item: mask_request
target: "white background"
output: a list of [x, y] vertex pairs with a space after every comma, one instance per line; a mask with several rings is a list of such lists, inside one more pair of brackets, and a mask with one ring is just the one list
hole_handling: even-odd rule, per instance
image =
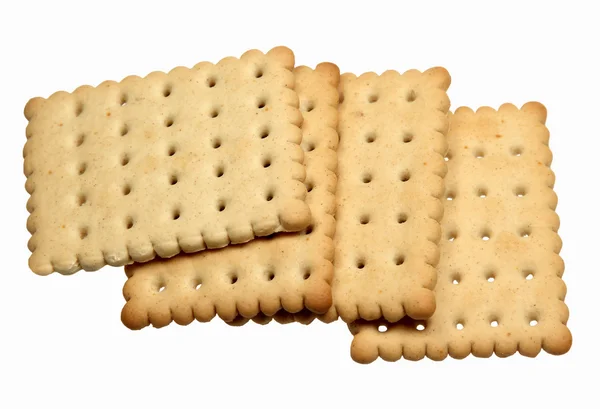
[[[0, 276], [0, 408], [41, 407], [80, 408], [278, 407], [489, 407], [570, 407], [583, 400], [593, 400], [585, 407], [598, 407], [598, 357], [600, 272], [598, 266], [600, 224], [598, 220], [600, 84], [598, 13], [584, 3], [569, 1], [558, 7], [547, 2], [492, 3], [424, 5], [417, 1], [384, 4], [373, 0], [354, 5], [347, 2], [274, 2], [255, 0], [236, 5], [217, 0], [206, 2], [146, 2], [139, 4], [103, 0], [95, 2], [25, 1], [2, 2], [0, 13], [0, 50], [2, 161], [2, 269]], [[343, 71], [364, 72], [445, 66], [453, 76], [449, 93], [453, 109], [461, 105], [498, 107], [503, 102], [523, 103], [535, 99], [547, 105], [560, 214], [567, 299], [574, 342], [570, 353], [556, 358], [543, 352], [535, 360], [521, 357], [410, 362], [355, 364], [349, 356], [351, 336], [344, 324], [277, 325], [231, 328], [218, 321], [132, 332], [121, 325], [123, 270], [114, 267], [67, 276], [38, 277], [28, 270], [25, 178], [21, 170], [26, 121], [22, 111], [27, 99], [102, 81], [209, 60], [215, 62], [226, 55], [238, 56], [250, 47], [266, 50], [280, 43], [294, 49], [297, 63], [313, 66], [320, 61], [335, 61]]]

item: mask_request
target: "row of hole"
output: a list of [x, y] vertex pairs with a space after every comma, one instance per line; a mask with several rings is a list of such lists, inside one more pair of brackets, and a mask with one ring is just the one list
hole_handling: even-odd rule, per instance
[[[532, 233], [530, 227], [525, 227], [520, 229], [517, 233], [520, 237], [525, 238], [529, 238]], [[489, 241], [492, 236], [490, 230], [483, 230], [480, 234], [480, 239], [484, 241]], [[454, 242], [459, 236], [457, 230], [452, 230], [447, 235], [447, 241]]]
[[[164, 126], [168, 128], [172, 127], [175, 122], [174, 117], [170, 116], [164, 119]], [[210, 118], [217, 118], [220, 113], [220, 109], [216, 107], [209, 112]], [[257, 108], [262, 109], [266, 107], [266, 101], [264, 98], [257, 101]], [[76, 140], [76, 146], [80, 146], [83, 142], [84, 138], [84, 134], [79, 134]], [[125, 136], [129, 132], [128, 128], [125, 124], [121, 129], [121, 136]]]
[[[465, 327], [464, 321], [458, 321], [453, 324], [457, 330], [462, 331]], [[490, 327], [497, 328], [500, 324], [498, 319], [494, 318], [489, 321]], [[384, 333], [388, 331], [388, 326], [384, 324], [378, 326], [378, 330], [380, 333]], [[426, 328], [425, 324], [418, 324], [414, 326], [417, 331], [424, 331]], [[534, 327], [538, 325], [537, 319], [529, 319], [529, 326]]]
[[[82, 146], [86, 138], [86, 133], [79, 133], [75, 138], [74, 143], [75, 147], [78, 147]], [[266, 139], [270, 134], [269, 128], [265, 127], [259, 131], [258, 135], [260, 139]], [[210, 143], [214, 149], [218, 149], [222, 143], [220, 138], [216, 138]], [[123, 136], [127, 135], [129, 132], [129, 128], [127, 125], [123, 125], [120, 131], [120, 135]], [[172, 118], [167, 118], [165, 121], [165, 127], [171, 127], [174, 122]], [[175, 152], [176, 148], [173, 146], [169, 148], [169, 155], [172, 156]], [[309, 144], [309, 152], [315, 148], [315, 144]]]
[[[87, 197], [83, 194], [78, 194], [76, 201], [79, 206], [83, 206], [87, 201]], [[218, 203], [217, 208], [219, 212], [223, 212], [226, 208], [226, 205], [224, 201], [220, 200]], [[122, 189], [123, 195], [128, 196], [131, 192], [131, 185], [127, 184]], [[266, 201], [272, 201], [275, 196], [274, 192], [268, 191], [265, 197]], [[80, 236], [82, 240], [87, 237], [87, 228], [82, 228]], [[133, 220], [129, 217], [126, 222], [127, 229], [131, 229], [133, 226]], [[170, 181], [171, 185], [175, 185], [178, 181], [176, 175], [172, 175]], [[179, 219], [180, 215], [179, 211], [175, 210], [173, 214], [173, 219], [175, 220]], [[310, 225], [306, 230], [306, 234], [310, 234], [312, 232], [312, 228]], [[219, 177], [223, 175], [223, 169], [217, 171], [217, 176]]]
[[[403, 171], [400, 175], [399, 177], [400, 181], [405, 182], [409, 181], [411, 177], [411, 175], [409, 171]], [[366, 184], [372, 182], [373, 178], [372, 174], [368, 173], [364, 174], [363, 175], [361, 181]]]
[[[272, 270], [268, 270], [265, 275], [266, 280], [268, 281], [272, 281], [275, 279], [276, 275], [274, 271]], [[303, 280], [307, 280], [310, 278], [311, 274], [310, 269], [306, 267], [302, 273], [302, 276]], [[237, 274], [231, 274], [230, 277], [230, 282], [231, 284], [235, 284], [238, 280], [238, 278]], [[198, 289], [198, 287], [195, 288]]]
[[[523, 147], [519, 146], [512, 146], [514, 147], [510, 147], [509, 151], [512, 156], [515, 156], [520, 157], [523, 153]], [[477, 149], [473, 151], [473, 155], [478, 159], [482, 159], [485, 157], [486, 153], [483, 149]], [[452, 153], [448, 152], [445, 157], [445, 161], [449, 161], [452, 157]]]
[[[87, 202], [87, 198], [85, 194], [79, 194], [76, 199], [76, 201], [79, 206], [83, 206]], [[219, 200], [217, 204], [217, 208], [220, 213], [226, 209], [226, 204], [224, 200]], [[265, 201], [271, 201], [274, 199], [275, 195], [274, 191], [270, 190], [265, 195]], [[127, 229], [131, 229], [134, 225], [133, 220], [130, 216], [126, 220], [126, 225]], [[131, 185], [125, 185], [123, 189], [123, 194], [128, 196], [131, 192]], [[176, 220], [180, 218], [180, 210], [176, 209], [173, 212], [173, 220]], [[170, 184], [176, 184], [178, 180], [172, 179]], [[218, 174], [217, 172], [217, 176], [222, 176], [222, 170]], [[311, 232], [307, 230], [307, 235]], [[84, 235], [87, 236], [87, 234]]]
[[[165, 84], [162, 91], [162, 95], [165, 97], [169, 97], [172, 93], [172, 84]], [[214, 88], [217, 84], [217, 79], [214, 77], [207, 78], [205, 83], [208, 88]], [[84, 106], [83, 102], [77, 102], [75, 109], [75, 115], [78, 116], [83, 112]], [[120, 98], [120, 105], [123, 106], [127, 105], [129, 97], [125, 94], [122, 94]], [[254, 77], [258, 79], [262, 77], [264, 73], [262, 68], [256, 68], [254, 73]]]
[[[527, 189], [522, 186], [518, 186], [513, 189], [513, 193], [516, 197], [520, 198], [524, 197], [527, 193]], [[486, 198], [488, 195], [488, 189], [485, 187], [478, 187], [475, 191], [475, 196], [482, 198]], [[446, 195], [446, 200], [451, 201], [456, 199], [456, 195], [453, 191], [449, 191]]]
[[[212, 118], [216, 118], [218, 117], [220, 113], [220, 109], [218, 108], [214, 108], [209, 112], [209, 116]], [[266, 99], [262, 98], [257, 101], [257, 107], [258, 109], [262, 109], [266, 107]], [[172, 117], [167, 117], [164, 122], [165, 127], [171, 127], [174, 123], [174, 118]]]
[[[85, 194], [79, 194], [76, 199], [78, 206], [83, 206], [87, 202], [87, 198]], [[125, 184], [122, 189], [122, 194], [125, 196], [129, 195], [132, 191], [131, 184]], [[274, 191], [270, 190], [265, 195], [266, 201], [270, 201], [274, 199], [275, 195]], [[171, 175], [169, 182], [172, 186], [178, 183], [178, 179], [176, 175]], [[222, 177], [224, 173], [224, 169], [221, 167], [216, 168], [216, 177]], [[223, 201], [220, 201], [218, 207], [220, 212], [221, 211], [225, 210], [225, 205]], [[313, 189], [311, 188], [309, 191]]]
[[[77, 166], [77, 174], [82, 175], [87, 171], [87, 165], [84, 161]], [[126, 166], [130, 163], [130, 158], [128, 154], [124, 153], [121, 157], [120, 162], [121, 166]], [[215, 175], [218, 177], [223, 177], [225, 170], [224, 165], [220, 165], [215, 168]], [[265, 169], [271, 166], [271, 159], [267, 157], [262, 159], [262, 165]], [[168, 156], [173, 156], [176, 152], [176, 146], [170, 146], [167, 152]], [[169, 179], [171, 185], [175, 185], [178, 181], [177, 175], [172, 174]]]
[[[374, 143], [377, 138], [377, 136], [375, 132], [369, 132], [365, 135], [365, 139], [367, 143]], [[405, 143], [409, 143], [413, 141], [414, 137], [413, 133], [407, 132], [405, 133], [404, 133], [402, 137], [402, 141]]]
[[[408, 215], [405, 213], [401, 213], [397, 216], [396, 220], [398, 224], [402, 224], [406, 223], [408, 219]], [[370, 216], [365, 214], [366, 215], [363, 215], [359, 218], [360, 224], [365, 225], [369, 223], [370, 221]]]
[[[533, 271], [529, 270], [525, 270], [523, 273], [524, 280], [531, 281], [534, 277]], [[496, 279], [496, 274], [493, 272], [489, 272], [485, 274], [485, 278], [489, 283], [493, 283]], [[456, 273], [451, 276], [452, 282], [453, 285], [457, 285], [461, 282], [461, 278], [460, 274]]]
[[[162, 94], [164, 97], [168, 97], [171, 95], [172, 91], [172, 86], [173, 85], [167, 84], [163, 87]], [[215, 87], [217, 82], [215, 77], [210, 77], [206, 79], [206, 83], [207, 87], [211, 88]], [[120, 105], [123, 106], [127, 105], [128, 100], [128, 96], [126, 94], [122, 94], [120, 100]]]
[[[267, 281], [273, 281], [276, 276], [275, 271], [269, 270], [265, 273], [265, 277]], [[311, 275], [310, 269], [306, 268], [302, 273], [302, 277], [305, 281], [309, 279]], [[233, 273], [233, 274], [229, 275], [230, 284], [234, 284], [238, 282], [238, 278], [237, 274]], [[166, 284], [159, 284], [156, 289], [157, 292], [161, 293], [166, 290]], [[202, 286], [202, 282], [199, 280], [192, 285], [196, 290], [200, 290]]]
[[[414, 90], [409, 90], [406, 95], [405, 98], [407, 102], [413, 102], [416, 100], [417, 96]], [[378, 101], [379, 99], [379, 95], [374, 93], [368, 96], [368, 102], [370, 103], [374, 103]], [[343, 99], [343, 94], [340, 94], [340, 101], [338, 102], [342, 103], [344, 98]]]

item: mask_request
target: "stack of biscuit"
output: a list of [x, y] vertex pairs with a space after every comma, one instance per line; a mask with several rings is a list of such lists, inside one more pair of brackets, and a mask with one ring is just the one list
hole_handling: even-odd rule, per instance
[[28, 193], [30, 269], [40, 275], [125, 266], [123, 322], [130, 329], [210, 321], [216, 316], [234, 326], [253, 320], [261, 324], [344, 320], [354, 335], [350, 354], [355, 361], [433, 359], [501, 356], [567, 353], [573, 340], [568, 329], [558, 220], [545, 107], [538, 102], [473, 109], [461, 106], [450, 113], [450, 75], [444, 68], [341, 75], [337, 65], [323, 62], [315, 67], [296, 66], [293, 52], [278, 46], [265, 54], [255, 49], [214, 63], [202, 62], [191, 68], [177, 67], [168, 73], [154, 72], [143, 78], [134, 76], [30, 100], [24, 109], [27, 121], [24, 168]]

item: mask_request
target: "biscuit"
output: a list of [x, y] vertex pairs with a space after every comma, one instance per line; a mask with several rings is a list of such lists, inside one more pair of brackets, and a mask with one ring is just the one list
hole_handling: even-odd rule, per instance
[[180, 255], [168, 260], [156, 260], [146, 263], [127, 266], [126, 271], [129, 278], [124, 287], [123, 293], [127, 302], [122, 311], [122, 321], [130, 329], [139, 329], [151, 324], [156, 327], [162, 327], [173, 321], [184, 326], [196, 319], [202, 322], [210, 321], [216, 314], [225, 321], [238, 324], [259, 314], [272, 315], [281, 309], [294, 313], [304, 309], [316, 313], [325, 313], [332, 305], [331, 291], [333, 247], [336, 178], [338, 136], [336, 131], [338, 95], [339, 69], [334, 64], [322, 63], [313, 70], [307, 67], [298, 67], [294, 70], [297, 91], [304, 120], [302, 127], [302, 145], [306, 169], [307, 202], [313, 217], [311, 225], [300, 234], [279, 234], [255, 240], [242, 245], [188, 255]]
[[177, 67], [168, 73], [154, 72], [144, 78], [130, 76], [120, 82], [106, 81], [97, 87], [83, 86], [71, 93], [57, 92], [47, 99], [33, 98], [25, 107], [27, 141], [23, 151], [27, 190], [31, 195], [26, 207], [30, 213], [26, 226], [32, 235], [28, 245], [32, 253], [28, 264], [35, 273], [45, 275], [55, 271], [68, 275], [79, 270], [96, 270], [105, 265], [119, 266], [133, 262], [146, 262], [156, 257], [170, 258], [182, 251], [190, 253], [240, 243], [281, 231], [300, 231], [310, 223], [310, 213], [305, 198], [303, 152], [300, 146], [302, 117], [294, 87], [294, 54], [286, 47], [277, 47], [265, 54], [254, 49], [237, 58], [227, 57], [217, 64], [201, 63], [192, 68]]
[[385, 360], [392, 361], [400, 359], [418, 360], [426, 356], [433, 360], [441, 360], [449, 356], [460, 359], [472, 353], [476, 357], [509, 356], [516, 352], [534, 358], [542, 349], [551, 354], [564, 354], [571, 348], [572, 336], [566, 325], [569, 313], [565, 303], [566, 287], [562, 279], [564, 264], [559, 254], [562, 243], [558, 233], [559, 219], [555, 211], [557, 197], [553, 190], [555, 177], [550, 168], [552, 154], [548, 146], [549, 132], [545, 126], [546, 110], [539, 102], [528, 102], [519, 109], [511, 104], [504, 104], [496, 111], [488, 107], [479, 108], [476, 113], [465, 107], [457, 109], [450, 122], [446, 197], [438, 281], [435, 291], [438, 306], [434, 315], [424, 322], [406, 319], [394, 324], [358, 321], [350, 326], [355, 335], [351, 349], [352, 358], [361, 364], [371, 362], [379, 356]]
[[[337, 297], [345, 297], [344, 293], [338, 290], [337, 286], [339, 285], [348, 288], [352, 284], [345, 280], [338, 280], [337, 269], [334, 277], [333, 289], [334, 297], [334, 304], [325, 314], [317, 314], [305, 309], [297, 313], [291, 313], [287, 311], [281, 310], [271, 316], [260, 314], [251, 319], [255, 322], [264, 325], [274, 320], [281, 324], [285, 324], [295, 322], [301, 323], [307, 325], [318, 319], [325, 323], [330, 323], [336, 321], [339, 317], [336, 305], [345, 306], [348, 301], [345, 299], [337, 300]], [[394, 80], [392, 83], [396, 87], [401, 88], [393, 91], [387, 90], [387, 92], [394, 92], [396, 96], [399, 91], [404, 99], [411, 99], [413, 103], [416, 96], [416, 92], [414, 92], [417, 86], [416, 84], [422, 82], [426, 84], [418, 86], [434, 86], [441, 87], [436, 90], [428, 90], [429, 94], [435, 94], [437, 93], [443, 102], [443, 106], [442, 111], [446, 112], [448, 108], [449, 103], [445, 97], [440, 94], [448, 88], [450, 80], [448, 73], [442, 68], [434, 68], [422, 74], [417, 71], [409, 71], [404, 74], [414, 86], [415, 88], [409, 90], [410, 95], [406, 98], [402, 91], [406, 91], [401, 83], [400, 84]], [[348, 92], [356, 92], [355, 89], [358, 89], [359, 85], [354, 88], [348, 87], [348, 80], [357, 80], [352, 74], [345, 74], [342, 77], [342, 81], [340, 84], [340, 99], [343, 103], [340, 107], [340, 112], [346, 108], [343, 101]], [[440, 151], [445, 153], [446, 145], [444, 135], [435, 135], [439, 138], [434, 138], [435, 142], [432, 146], [440, 146], [436, 152], [440, 155]], [[366, 142], [370, 144], [375, 142], [375, 133], [368, 132], [366, 138]], [[370, 93], [368, 97], [369, 103], [373, 103], [378, 101], [379, 94]], [[393, 132], [394, 130], [389, 130], [380, 124], [371, 120], [366, 125], [371, 125], [376, 124], [383, 127], [383, 135], [385, 136], [387, 132]], [[402, 139], [403, 144], [411, 143], [414, 138], [414, 134]], [[391, 71], [387, 71], [382, 77], [386, 76], [388, 78], [393, 77], [397, 77], [398, 73]], [[447, 129], [447, 123], [443, 125], [444, 119], [434, 113], [442, 123], [441, 130], [445, 132]], [[363, 74], [359, 79], [367, 75], [371, 81], [378, 78], [373, 73]], [[240, 317], [235, 321], [235, 325], [239, 325], [248, 321]], [[350, 316], [346, 315], [345, 321], [351, 321], [357, 318], [357, 314]], [[428, 123], [419, 123], [416, 128], [427, 128]], [[338, 212], [340, 212], [340, 207], [345, 203], [338, 197]], [[377, 84], [380, 88], [389, 87], [384, 81], [383, 83]], [[441, 162], [442, 156], [435, 155], [439, 166]], [[360, 221], [366, 224], [370, 223], [370, 218], [366, 218]], [[361, 90], [362, 94], [354, 96], [358, 98], [364, 98], [364, 91]], [[336, 236], [336, 241], [335, 245], [339, 252], [339, 245], [337, 242], [339, 232]], [[360, 110], [353, 112], [355, 116], [357, 111], [359, 115], [364, 113]], [[378, 284], [374, 282], [368, 284], [372, 287]], [[442, 176], [445, 171], [445, 165], [441, 172]], [[351, 115], [350, 111], [346, 111], [346, 115]], [[340, 174], [340, 178], [344, 178], [345, 174]], [[371, 115], [374, 116], [378, 112], [372, 112]], [[426, 147], [427, 141], [422, 141], [422, 142]], [[436, 197], [440, 197], [441, 193], [438, 192]], [[384, 149], [388, 149], [388, 145], [384, 145]], [[348, 277], [348, 281], [352, 281], [352, 277]], [[426, 129], [423, 131], [424, 135], [427, 131]], [[417, 79], [417, 77], [426, 77], [424, 78]], [[440, 142], [439, 137], [444, 139]], [[342, 120], [342, 116], [340, 114], [340, 121]], [[338, 216], [337, 220], [342, 220]], [[377, 277], [372, 277], [374, 281]], [[391, 144], [395, 143], [392, 139]], [[341, 122], [340, 124], [340, 133], [341, 131]], [[396, 117], [395, 121], [399, 121]], [[430, 129], [429, 132], [434, 133]], [[417, 228], [416, 224], [413, 228]], [[359, 304], [357, 308], [361, 308]], [[369, 296], [369, 293], [364, 296]], [[416, 152], [419, 154], [420, 150]], [[365, 84], [359, 84], [363, 86]], [[398, 110], [401, 110], [401, 106]], [[340, 230], [342, 227], [338, 227]]]
[[420, 319], [429, 317], [435, 310], [435, 299], [433, 291], [436, 279], [436, 267], [439, 257], [440, 221], [443, 211], [441, 197], [444, 191], [443, 179], [446, 172], [444, 157], [447, 148], [445, 136], [448, 126], [447, 112], [450, 104], [446, 91], [450, 83], [450, 76], [444, 68], [436, 67], [422, 73], [412, 69], [402, 74], [389, 70], [379, 76], [374, 73], [367, 73], [357, 77], [352, 74], [344, 74], [341, 79], [339, 134], [340, 138], [337, 201], [333, 297], [336, 311], [344, 321], [351, 322], [359, 318], [374, 320], [382, 317], [391, 322], [397, 321], [406, 315]]

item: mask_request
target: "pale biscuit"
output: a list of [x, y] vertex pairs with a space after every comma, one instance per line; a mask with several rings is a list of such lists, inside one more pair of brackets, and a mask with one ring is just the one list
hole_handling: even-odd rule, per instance
[[489, 107], [480, 108], [475, 114], [470, 108], [458, 108], [450, 120], [447, 186], [438, 282], [435, 290], [438, 307], [434, 315], [426, 321], [403, 320], [395, 324], [360, 321], [350, 326], [355, 335], [351, 350], [353, 359], [365, 364], [379, 357], [391, 361], [402, 358], [417, 360], [426, 356], [434, 360], [442, 360], [448, 355], [459, 359], [471, 354], [480, 357], [498, 356], [505, 357], [517, 352], [533, 358], [543, 349], [552, 354], [564, 354], [570, 349], [572, 338], [566, 325], [569, 313], [564, 302], [566, 287], [562, 279], [564, 264], [559, 254], [562, 243], [558, 233], [559, 219], [555, 211], [557, 197], [553, 190], [555, 177], [550, 168], [552, 154], [548, 146], [549, 132], [545, 126], [546, 110], [540, 103], [529, 102], [520, 109], [511, 104], [502, 105], [497, 112]]
[[158, 328], [173, 322], [185, 325], [196, 319], [203, 322], [210, 321], [216, 314], [226, 322], [242, 322], [259, 314], [272, 315], [280, 309], [294, 313], [304, 308], [314, 313], [324, 313], [330, 308], [332, 301], [331, 291], [333, 247], [336, 178], [338, 136], [336, 131], [338, 95], [339, 69], [333, 63], [318, 64], [315, 70], [305, 67], [295, 68], [296, 86], [304, 119], [302, 127], [302, 147], [305, 152], [307, 199], [313, 218], [310, 227], [300, 234], [281, 234], [218, 250], [178, 256], [167, 260], [156, 260], [142, 264], [134, 264], [126, 267], [128, 278], [123, 291], [127, 302], [122, 311], [122, 321], [130, 329], [139, 329], [151, 324]]
[[397, 321], [406, 315], [416, 318], [427, 318], [435, 311], [434, 287], [436, 278], [436, 267], [439, 257], [440, 221], [443, 211], [441, 200], [444, 190], [443, 178], [447, 170], [443, 156], [447, 150], [445, 135], [448, 125], [447, 112], [450, 104], [446, 91], [450, 83], [450, 76], [444, 68], [438, 67], [422, 72], [410, 70], [401, 75], [395, 71], [386, 71], [380, 76], [370, 72], [362, 75], [344, 74], [341, 80], [341, 98], [339, 125], [340, 143], [338, 151], [339, 169], [338, 173], [336, 246], [333, 290], [334, 306], [343, 321], [351, 322], [359, 318], [374, 320], [382, 317], [391, 322]]
[[145, 262], [157, 256], [170, 258], [181, 251], [192, 252], [244, 242], [279, 231], [300, 231], [310, 223], [310, 214], [305, 199], [303, 152], [300, 146], [302, 117], [294, 87], [294, 54], [286, 47], [277, 47], [265, 54], [256, 50], [248, 51], [238, 59], [229, 56], [217, 64], [201, 63], [192, 69], [179, 67], [167, 73], [155, 72], [144, 78], [130, 76], [119, 83], [107, 81], [94, 88], [85, 85], [72, 93], [58, 92], [46, 99], [34, 98], [25, 107], [28, 140], [24, 148], [26, 187], [31, 196], [26, 206], [31, 214], [26, 225], [32, 234], [29, 244], [32, 254], [28, 263], [34, 272], [45, 275], [55, 271], [68, 275], [80, 269], [97, 270], [106, 264], [118, 266], [134, 261]]

